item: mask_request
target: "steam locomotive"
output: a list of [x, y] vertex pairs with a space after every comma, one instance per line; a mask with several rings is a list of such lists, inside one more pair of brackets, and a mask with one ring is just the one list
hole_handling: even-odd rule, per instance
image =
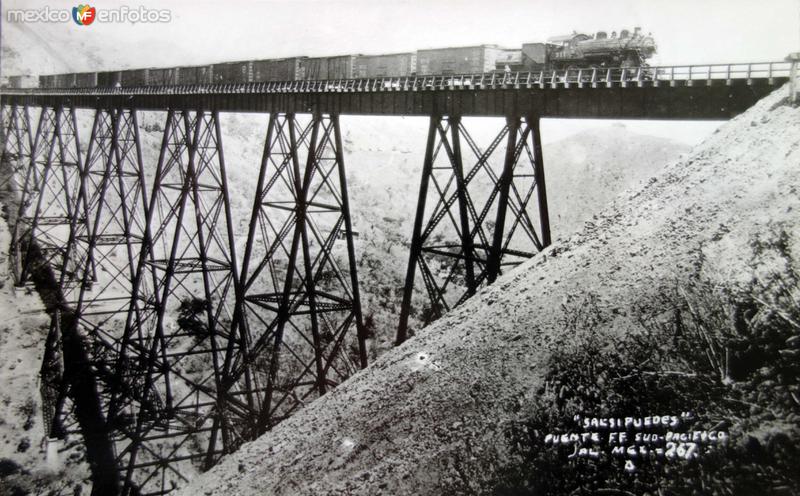
[[116, 71], [44, 75], [32, 82], [24, 76], [9, 77], [9, 87], [71, 88], [159, 86], [276, 81], [314, 80], [327, 80], [434, 75], [469, 74], [516, 71], [533, 72], [571, 68], [616, 67], [642, 67], [657, 50], [653, 37], [643, 35], [639, 27], [632, 32], [625, 30], [611, 34], [601, 31], [591, 35], [574, 32], [569, 35], [550, 38], [544, 43], [527, 43], [516, 49], [503, 48], [493, 45], [423, 49], [414, 52], [374, 55], [347, 55], [327, 57], [307, 57], [303, 56], [278, 59], [227, 62], [201, 66], [139, 69]]

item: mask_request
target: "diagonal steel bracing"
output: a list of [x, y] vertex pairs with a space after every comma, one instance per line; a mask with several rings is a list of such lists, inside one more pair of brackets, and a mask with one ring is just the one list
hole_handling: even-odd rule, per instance
[[[59, 302], [53, 314], [42, 367], [43, 412], [51, 435], [86, 434], [77, 420], [73, 381], [67, 378], [63, 343], [66, 335], [76, 337], [92, 370], [99, 408], [114, 448], [124, 494], [165, 494], [247, 440], [252, 439], [366, 365], [367, 353], [356, 273], [355, 248], [338, 116], [316, 115], [303, 127], [293, 115], [271, 115], [243, 265], [239, 278], [219, 120], [216, 112], [171, 110], [167, 113], [158, 165], [151, 179], [144, 168], [136, 109], [96, 108], [85, 156], [81, 159], [75, 114], [69, 108], [43, 108], [29, 149], [20, 214], [18, 246], [25, 249], [29, 241], [59, 250], [42, 250], [56, 280]], [[8, 107], [3, 114], [3, 134], [24, 135], [24, 113]], [[11, 137], [4, 141], [5, 159], [24, 158], [25, 146]], [[32, 263], [23, 251], [19, 267]]]
[[118, 376], [110, 393], [109, 418], [116, 430], [119, 463], [123, 468], [125, 493], [132, 493], [137, 486], [145, 494], [164, 492], [186, 480], [203, 465], [209, 466], [240, 443], [237, 415], [220, 392], [224, 390], [222, 372], [228, 355], [238, 353], [238, 344], [230, 330], [239, 284], [219, 121], [216, 112], [168, 110], [160, 155], [148, 203], [141, 246], [132, 283], [132, 298], [123, 334], [117, 339], [119, 350], [113, 368]]
[[301, 126], [294, 114], [272, 114], [270, 118], [242, 268], [244, 295], [238, 318], [247, 352], [232, 363], [229, 374], [232, 379], [245, 378], [255, 397], [251, 399], [258, 413], [252, 436], [264, 432], [312, 399], [321, 395], [366, 365], [367, 354], [355, 261], [355, 251], [338, 115], [314, 115], [307, 126]]
[[72, 222], [86, 223], [77, 200], [81, 174], [81, 152], [77, 132], [77, 123], [74, 108], [48, 107], [42, 109], [34, 139], [30, 162], [26, 172], [22, 195], [13, 231], [13, 237], [17, 285], [27, 284], [30, 274], [32, 259], [30, 250], [31, 240], [36, 241], [45, 261], [60, 278], [62, 272], [66, 273], [66, 280], [75, 282], [75, 259], [64, 256]]
[[[549, 225], [538, 117], [509, 117], [499, 133], [484, 147], [478, 146], [458, 116], [433, 116], [430, 121], [426, 150], [397, 339], [398, 344], [408, 338], [408, 323], [411, 312], [415, 275], [419, 269], [427, 298], [420, 316], [424, 323], [434, 320], [472, 296], [481, 286], [493, 282], [505, 267], [517, 265], [550, 244]], [[529, 212], [539, 210], [532, 217]]]
[[2, 106], [2, 122], [1, 137], [3, 145], [2, 150], [2, 162], [6, 168], [8, 176], [6, 180], [12, 181], [13, 189], [17, 192], [21, 192], [24, 186], [25, 178], [33, 147], [33, 136], [30, 124], [31, 120], [29, 106], [13, 105]]
[[[239, 271], [218, 112], [174, 108], [167, 111], [158, 163], [152, 176], [144, 167], [136, 110], [122, 107], [96, 108], [85, 157], [81, 155], [74, 109], [59, 106], [42, 108], [33, 135], [27, 107], [2, 107], [3, 165], [14, 170], [22, 198], [14, 231], [18, 284], [28, 283], [32, 264], [29, 247], [34, 240], [57, 282], [61, 308], [54, 312], [42, 369], [44, 408], [51, 435], [76, 431], [72, 401], [75, 383], [64, 380], [66, 360], [61, 349], [64, 333], [78, 339], [92, 371], [102, 421], [110, 433], [124, 494], [164, 494], [331, 389], [367, 364], [367, 342], [361, 312], [354, 239], [338, 115], [315, 114], [302, 122], [293, 114], [271, 113], [241, 267]], [[405, 340], [417, 269], [428, 301], [421, 320], [431, 320], [461, 303], [508, 269], [550, 244], [538, 117], [511, 117], [488, 143], [477, 144], [458, 116], [431, 118], [397, 342]]]
[[[91, 134], [79, 185], [77, 202], [80, 210], [71, 218], [68, 240], [64, 249], [64, 260], [74, 260], [74, 273], [62, 272], [59, 283], [66, 310], [77, 317], [74, 324], [85, 341], [98, 377], [102, 396], [107, 397], [118, 378], [114, 370], [119, 341], [132, 300], [131, 283], [136, 274], [135, 261], [138, 257], [144, 226], [146, 202], [145, 184], [136, 111], [116, 108], [101, 109], [95, 111]], [[65, 421], [70, 422], [67, 393], [61, 379], [62, 367], [58, 347], [61, 340], [61, 315], [53, 315], [42, 370], [43, 397], [48, 407], [45, 412], [52, 433], [57, 435], [66, 432]], [[140, 312], [137, 304], [133, 311]]]

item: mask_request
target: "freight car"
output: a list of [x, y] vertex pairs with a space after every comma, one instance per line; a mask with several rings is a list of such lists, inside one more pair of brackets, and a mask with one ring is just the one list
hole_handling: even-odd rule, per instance
[[320, 57], [311, 57], [302, 59], [300, 63], [303, 68], [302, 73], [305, 80], [323, 80], [350, 79], [354, 77], [355, 59], [360, 56], [354, 55], [346, 55], [342, 56]]
[[199, 68], [197, 67], [180, 67], [176, 69], [176, 80], [178, 85], [194, 85], [199, 83], [199, 78], [198, 74]]
[[95, 72], [89, 72], [85, 73], [79, 73], [75, 74], [74, 81], [75, 87], [96, 87], [98, 83], [97, 76], [99, 75]]
[[177, 79], [178, 68], [152, 68], [148, 70], [147, 79], [147, 85], [152, 86], [170, 86], [178, 84], [178, 77]]
[[358, 78], [389, 77], [400, 77], [404, 76], [415, 75], [417, 71], [417, 53], [404, 53], [377, 55], [360, 55], [355, 57], [355, 69], [353, 75]]
[[114, 87], [121, 86], [121, 71], [107, 71], [105, 72], [98, 72], [97, 82], [99, 87]]
[[293, 57], [284, 59], [260, 60], [251, 62], [251, 77], [246, 79], [227, 80], [224, 82], [252, 82], [275, 81], [289, 81], [305, 79], [305, 69], [303, 65], [303, 61], [306, 57]]
[[477, 74], [495, 71], [497, 59], [508, 49], [499, 48], [495, 45], [479, 45], [477, 46], [417, 50], [417, 58], [416, 71], [418, 75], [441, 75], [464, 74]]
[[246, 61], [240, 61], [236, 62], [232, 62], [213, 64], [210, 69], [211, 78], [213, 83], [238, 82], [247, 82], [251, 81], [251, 66], [252, 62]]
[[43, 88], [166, 86], [181, 85], [310, 80], [327, 80], [425, 75], [479, 74], [500, 71], [537, 71], [576, 68], [646, 66], [646, 61], [657, 51], [653, 37], [643, 35], [639, 27], [632, 32], [625, 30], [609, 35], [602, 31], [589, 35], [575, 32], [569, 35], [550, 38], [544, 43], [525, 43], [518, 49], [504, 48], [494, 45], [422, 49], [415, 52], [371, 55], [348, 55], [324, 57], [309, 57], [301, 56], [288, 58], [229, 62], [200, 66], [138, 69], [93, 73], [45, 75], [39, 77], [39, 86]]
[[129, 70], [125, 70], [121, 71], [121, 85], [124, 87], [131, 87], [144, 86], [148, 85], [149, 77], [149, 69], [133, 69]]
[[8, 76], [7, 87], [14, 88], [35, 88], [39, 86], [39, 78], [34, 76], [26, 75], [18, 75], [14, 76]]

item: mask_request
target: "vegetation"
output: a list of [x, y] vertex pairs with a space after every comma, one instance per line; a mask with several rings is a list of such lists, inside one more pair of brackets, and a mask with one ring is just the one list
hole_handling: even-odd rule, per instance
[[197, 339], [201, 340], [208, 337], [208, 330], [205, 322], [208, 305], [205, 299], [194, 297], [187, 297], [182, 299], [179, 306], [177, 323], [181, 329], [190, 333]]
[[[539, 405], [507, 434], [519, 461], [496, 482], [495, 494], [602, 494], [703, 495], [800, 494], [800, 473], [796, 472], [800, 441], [800, 289], [797, 274], [789, 268], [780, 275], [751, 285], [743, 290], [700, 282], [665, 292], [661, 311], [639, 309], [640, 332], [621, 336], [609, 331], [615, 314], [601, 309], [595, 296], [575, 308], [566, 309], [563, 323], [568, 339], [579, 336], [574, 344], [554, 343]], [[574, 446], [556, 447], [545, 443], [546, 433], [579, 431], [574, 417], [641, 417], [692, 412], [693, 416], [681, 430], [713, 430], [729, 432], [728, 442], [706, 449], [698, 459], [669, 461], [652, 455], [636, 459], [637, 471], [625, 471], [625, 458], [603, 454], [598, 458], [568, 458]]]

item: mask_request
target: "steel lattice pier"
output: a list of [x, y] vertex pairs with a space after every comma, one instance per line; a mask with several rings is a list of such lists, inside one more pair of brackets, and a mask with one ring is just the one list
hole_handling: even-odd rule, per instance
[[[506, 266], [515, 266], [550, 244], [550, 230], [538, 116], [508, 117], [505, 124], [491, 142], [484, 147], [478, 146], [459, 116], [433, 116], [430, 122], [399, 324], [396, 340], [398, 344], [406, 340], [416, 273], [418, 269], [428, 297], [420, 316], [424, 323], [434, 320], [472, 296], [482, 285], [492, 283]], [[536, 211], [532, 219], [529, 211]]]
[[[33, 108], [11, 103], [2, 107], [2, 162], [19, 200], [10, 215], [14, 273], [17, 285], [42, 285], [41, 270], [46, 267], [51, 323], [41, 370], [43, 413], [50, 436], [84, 436], [90, 458], [107, 456], [117, 469], [103, 480], [95, 473], [95, 490], [125, 494], [165, 494], [289, 416], [367, 366], [368, 342], [362, 316], [355, 245], [339, 114], [270, 113], [249, 221], [239, 233], [233, 219], [219, 112], [200, 108], [171, 108], [165, 111], [158, 162], [146, 164], [138, 108], [120, 103], [92, 108], [91, 127], [80, 128], [77, 109], [66, 104]], [[431, 117], [398, 342], [404, 341], [417, 269], [425, 286], [427, 320], [432, 320], [496, 279], [506, 268], [528, 258], [550, 243], [538, 116], [509, 117], [494, 138], [483, 147], [475, 141], [458, 115]], [[80, 130], [87, 129], [82, 148]]]

